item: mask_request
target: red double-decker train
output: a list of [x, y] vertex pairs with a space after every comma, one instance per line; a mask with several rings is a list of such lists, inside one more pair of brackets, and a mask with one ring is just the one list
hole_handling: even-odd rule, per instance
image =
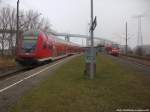
[[117, 44], [113, 44], [111, 45], [106, 45], [105, 48], [107, 53], [114, 56], [119, 56], [120, 52], [120, 50]]
[[16, 51], [16, 61], [24, 65], [29, 64], [35, 64], [44, 62], [50, 60], [54, 60], [59, 59], [68, 55], [74, 54], [75, 53], [79, 53], [83, 51], [83, 48], [76, 44], [60, 39], [55, 36], [51, 34], [47, 34], [43, 32], [39, 31], [29, 31], [24, 33], [19, 37], [17, 46]]

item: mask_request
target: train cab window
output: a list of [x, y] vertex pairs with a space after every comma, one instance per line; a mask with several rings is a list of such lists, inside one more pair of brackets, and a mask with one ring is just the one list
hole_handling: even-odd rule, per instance
[[49, 45], [49, 49], [53, 49], [53, 45]]
[[26, 35], [24, 35], [23, 38], [22, 43], [22, 47], [25, 51], [26, 52], [33, 52], [36, 48], [37, 43], [38, 39], [38, 36]]
[[43, 49], [46, 49], [47, 47], [47, 45], [45, 41], [43, 44]]

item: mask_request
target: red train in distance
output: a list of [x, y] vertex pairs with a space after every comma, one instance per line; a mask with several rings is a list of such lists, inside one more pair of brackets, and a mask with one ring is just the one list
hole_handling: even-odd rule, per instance
[[66, 41], [58, 38], [53, 35], [50, 34], [48, 35], [43, 32], [39, 31], [30, 31], [23, 33], [18, 40], [18, 44], [16, 50], [16, 61], [23, 65], [27, 65], [36, 64], [51, 60], [56, 60], [72, 54], [79, 53], [83, 51], [83, 48], [76, 44], [69, 42]]
[[106, 45], [105, 48], [107, 53], [114, 56], [119, 56], [120, 52], [120, 50], [117, 44], [112, 44], [114, 45]]

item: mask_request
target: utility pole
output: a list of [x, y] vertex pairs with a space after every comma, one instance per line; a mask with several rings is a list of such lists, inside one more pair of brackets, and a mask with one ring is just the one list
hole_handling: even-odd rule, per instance
[[17, 28], [16, 37], [16, 47], [17, 47], [19, 36], [19, 0], [17, 2], [17, 25], [16, 30]]
[[83, 38], [82, 41], [82, 48], [84, 46], [83, 42]]
[[137, 39], [138, 52], [139, 55], [143, 55], [143, 47], [142, 49], [143, 45], [143, 40], [142, 35], [141, 24], [141, 20], [143, 16], [141, 15], [139, 15], [138, 18], [138, 41]]
[[125, 52], [127, 56], [128, 50], [128, 25], [126, 21], [126, 39]]
[[96, 74], [96, 51], [94, 47], [94, 37], [93, 39], [94, 35], [94, 31], [97, 25], [97, 20], [96, 15], [94, 20], [93, 15], [93, 0], [91, 0], [91, 17], [90, 32], [90, 38], [89, 38], [91, 43], [90, 44], [89, 48], [88, 46], [85, 53], [86, 59], [86, 68], [85, 66], [86, 70], [85, 68], [85, 74], [89, 76], [90, 79], [93, 79], [95, 74]]
[[138, 46], [141, 46], [142, 48], [143, 42], [142, 33], [141, 24], [141, 20], [143, 16], [141, 15], [140, 15], [136, 18], [138, 18], [138, 43], [137, 41]]
[[142, 55], [143, 53], [143, 47], [142, 49], [143, 45], [143, 41], [142, 32], [142, 26], [141, 28], [142, 24], [141, 25], [142, 21], [142, 18], [145, 16], [143, 15], [138, 15], [133, 18], [136, 18], [138, 19], [138, 32], [137, 43], [138, 51], [137, 51], [139, 55]]
[[[94, 37], [93, 30], [93, 0], [91, 0], [91, 48], [90, 53], [91, 51], [91, 56], [93, 59], [94, 55], [94, 46], [93, 35]], [[94, 62], [93, 61], [95, 60], [91, 59], [90, 70], [90, 79], [93, 79], [94, 77]]]
[[[90, 34], [89, 33], [90, 31], [89, 30], [91, 26], [91, 25], [90, 21], [87, 25], [87, 34], [89, 37]], [[88, 48], [89, 44], [90, 40], [89, 42], [90, 38], [88, 37], [86, 39], [86, 45]]]

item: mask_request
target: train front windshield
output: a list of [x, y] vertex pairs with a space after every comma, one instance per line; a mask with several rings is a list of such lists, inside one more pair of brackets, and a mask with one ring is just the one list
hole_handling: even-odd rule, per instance
[[23, 38], [23, 42], [22, 46], [26, 53], [27, 52], [34, 52], [36, 48], [37, 42], [37, 38], [39, 37], [33, 36], [24, 36]]

